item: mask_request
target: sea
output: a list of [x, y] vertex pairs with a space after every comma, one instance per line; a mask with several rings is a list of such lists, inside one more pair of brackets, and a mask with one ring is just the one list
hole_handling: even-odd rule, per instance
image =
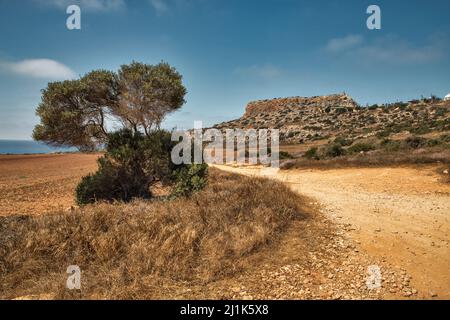
[[40, 142], [23, 140], [0, 140], [0, 154], [4, 155], [7, 154], [13, 155], [22, 154], [45, 154], [61, 152], [75, 152], [78, 150], [75, 148], [62, 148], [52, 147]]

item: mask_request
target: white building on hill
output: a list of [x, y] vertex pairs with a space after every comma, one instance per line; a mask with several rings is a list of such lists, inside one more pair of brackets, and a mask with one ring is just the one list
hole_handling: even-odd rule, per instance
[[445, 102], [446, 101], [450, 101], [450, 93], [448, 94], [444, 97]]

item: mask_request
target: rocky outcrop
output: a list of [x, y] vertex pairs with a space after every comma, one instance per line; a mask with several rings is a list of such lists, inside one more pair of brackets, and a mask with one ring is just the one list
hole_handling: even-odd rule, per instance
[[254, 116], [258, 114], [276, 112], [286, 110], [302, 109], [306, 108], [311, 109], [316, 109], [320, 112], [329, 109], [333, 112], [339, 108], [347, 108], [354, 109], [358, 108], [358, 104], [349, 96], [346, 94], [337, 94], [335, 95], [308, 97], [298, 97], [280, 98], [268, 100], [262, 100], [250, 102], [247, 106], [244, 117]]
[[450, 101], [435, 99], [425, 99], [381, 105], [375, 105], [368, 107], [361, 107], [349, 96], [344, 94], [305, 98], [301, 97], [283, 98], [250, 102], [247, 106], [244, 116], [237, 120], [221, 123], [214, 127], [220, 129], [232, 128], [249, 129], [280, 129], [280, 141], [287, 143], [299, 143], [330, 138], [338, 136], [345, 136], [351, 138], [358, 138], [376, 135], [386, 137], [396, 132], [408, 131], [414, 134], [420, 134], [435, 131], [450, 131]]

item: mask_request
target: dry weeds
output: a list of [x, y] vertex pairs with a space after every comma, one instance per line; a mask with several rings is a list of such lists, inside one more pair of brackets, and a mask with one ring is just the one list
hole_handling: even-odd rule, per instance
[[330, 159], [318, 160], [313, 160], [302, 158], [284, 161], [281, 165], [281, 168], [285, 170], [289, 169], [318, 168], [328, 169], [354, 167], [375, 167], [396, 166], [407, 165], [430, 164], [450, 164], [450, 150], [446, 149], [438, 149], [434, 150], [430, 149], [418, 149], [413, 151], [406, 151], [390, 152], [379, 150], [353, 155], [338, 157]]
[[[293, 220], [307, 218], [302, 209], [302, 198], [280, 183], [264, 179], [254, 179], [222, 172], [212, 169], [208, 188], [189, 199], [181, 199], [169, 202], [149, 202], [137, 201], [131, 204], [101, 204], [51, 215], [0, 217], [0, 298], [6, 299], [28, 295], [51, 295], [55, 298], [104, 298], [111, 299], [138, 298], [143, 299], [163, 296], [162, 292], [172, 285], [188, 288], [195, 283], [202, 285], [239, 272], [251, 263], [251, 255], [277, 241]], [[82, 272], [82, 291], [74, 293], [65, 289], [66, 269], [70, 265], [80, 265]]]

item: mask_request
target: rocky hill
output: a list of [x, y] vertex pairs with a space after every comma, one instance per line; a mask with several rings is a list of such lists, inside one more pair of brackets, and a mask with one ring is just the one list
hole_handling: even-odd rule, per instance
[[345, 94], [338, 95], [332, 95], [319, 97], [317, 96], [308, 98], [302, 97], [279, 98], [268, 100], [262, 100], [251, 102], [247, 105], [246, 111], [243, 117], [249, 117], [264, 113], [281, 112], [288, 109], [299, 109], [306, 108], [315, 109], [319, 112], [329, 109], [329, 112], [335, 112], [337, 108], [342, 107], [348, 108], [352, 110], [359, 107], [358, 105], [352, 98]]
[[280, 140], [286, 143], [300, 143], [340, 136], [344, 136], [357, 139], [373, 136], [386, 137], [393, 133], [408, 131], [414, 134], [423, 134], [433, 131], [450, 131], [450, 101], [446, 101], [436, 98], [425, 99], [381, 105], [375, 105], [364, 107], [360, 106], [349, 96], [345, 94], [338, 94], [309, 98], [303, 97], [281, 98], [250, 102], [247, 106], [245, 113], [240, 119], [215, 125], [215, 128], [222, 129], [230, 128], [253, 129], [274, 128], [280, 130]]

